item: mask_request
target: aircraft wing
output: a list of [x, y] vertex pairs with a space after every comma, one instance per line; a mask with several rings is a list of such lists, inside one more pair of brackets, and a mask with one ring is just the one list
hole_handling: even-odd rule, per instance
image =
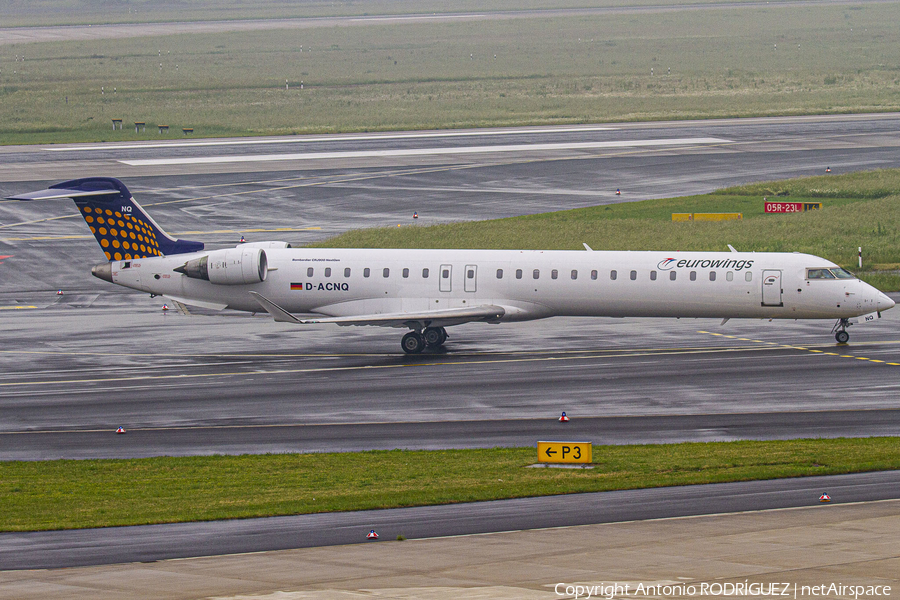
[[505, 308], [493, 305], [486, 305], [463, 308], [411, 312], [407, 313], [389, 313], [303, 319], [298, 318], [258, 293], [252, 291], [248, 293], [277, 321], [299, 324], [314, 324], [329, 323], [345, 326], [354, 325], [358, 326], [365, 325], [393, 327], [408, 327], [417, 323], [427, 327], [438, 327], [454, 325], [474, 321], [497, 321], [505, 314]]

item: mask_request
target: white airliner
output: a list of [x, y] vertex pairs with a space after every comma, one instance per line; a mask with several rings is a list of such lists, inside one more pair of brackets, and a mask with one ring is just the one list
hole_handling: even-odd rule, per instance
[[799, 253], [593, 251], [585, 245], [585, 251], [333, 249], [293, 248], [285, 242], [244, 243], [234, 248], [206, 251], [202, 243], [171, 238], [137, 204], [126, 187], [115, 178], [95, 177], [63, 182], [44, 190], [12, 197], [19, 200], [73, 198], [110, 262], [93, 267], [92, 274], [109, 282], [200, 307], [270, 313], [276, 321], [302, 324], [375, 325], [410, 329], [400, 344], [407, 354], [444, 345], [447, 327], [475, 321], [494, 323], [530, 320], [558, 316], [753, 318], [762, 319], [837, 319], [833, 332], [838, 343], [847, 343], [850, 320], [869, 321], [895, 305], [892, 299], [826, 259]]

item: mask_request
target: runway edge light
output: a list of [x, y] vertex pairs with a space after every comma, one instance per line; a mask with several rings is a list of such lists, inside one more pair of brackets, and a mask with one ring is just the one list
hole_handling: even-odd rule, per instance
[[826, 493], [823, 493], [819, 498], [820, 503], [821, 502], [826, 503], [831, 501], [831, 497]]
[[563, 411], [561, 415], [558, 420], [560, 421], [558, 422], [567, 422], [569, 421], [569, 417], [567, 415], [565, 411]]
[[373, 529], [366, 535], [366, 539], [378, 539], [378, 535], [374, 529]]
[[126, 431], [122, 426], [118, 427], [115, 433], [118, 434], [125, 434], [126, 432]]

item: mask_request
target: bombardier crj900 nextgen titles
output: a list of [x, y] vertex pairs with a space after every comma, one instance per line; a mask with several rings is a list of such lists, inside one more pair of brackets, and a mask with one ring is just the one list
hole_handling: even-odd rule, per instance
[[402, 339], [402, 349], [409, 354], [444, 345], [447, 327], [469, 322], [501, 323], [564, 316], [751, 318], [764, 319], [836, 319], [833, 331], [838, 342], [847, 343], [850, 320], [871, 321], [896, 304], [889, 297], [828, 260], [801, 253], [657, 252], [585, 251], [336, 249], [293, 248], [284, 242], [245, 243], [229, 249], [205, 250], [203, 243], [172, 238], [136, 203], [128, 189], [117, 178], [95, 177], [63, 182], [44, 190], [13, 197], [20, 200], [73, 199], [109, 261], [92, 268], [93, 275], [110, 282], [199, 307], [269, 313], [276, 321], [303, 324], [374, 325], [409, 329]]

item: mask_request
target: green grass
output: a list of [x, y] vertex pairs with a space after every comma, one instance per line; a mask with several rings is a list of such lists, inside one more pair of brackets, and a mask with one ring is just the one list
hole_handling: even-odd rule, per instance
[[[671, 12], [399, 24], [389, 23], [303, 29], [164, 36], [84, 42], [50, 42], [0, 46], [0, 144], [159, 139], [156, 124], [170, 125], [169, 137], [182, 137], [181, 127], [193, 127], [195, 136], [256, 135], [491, 126], [900, 110], [900, 7], [897, 3], [844, 6], [770, 7]], [[124, 119], [125, 130], [112, 132], [112, 118]], [[149, 123], [146, 133], [134, 133], [134, 121]], [[15, 55], [26, 55], [26, 62], [15, 62]]]
[[[804, 252], [824, 257], [856, 272], [859, 246], [863, 247], [865, 265], [860, 277], [886, 291], [900, 291], [900, 169], [752, 184], [728, 189], [713, 194], [607, 205], [487, 221], [393, 228], [377, 228], [354, 231], [314, 244], [320, 247], [532, 249], [581, 249], [584, 242], [596, 250], [726, 251], [728, 243], [742, 251]], [[823, 201], [823, 209], [799, 214], [765, 214], [763, 198], [767, 196], [789, 201]], [[711, 222], [671, 222], [671, 214], [687, 212], [742, 212], [744, 217], [741, 221]]]
[[0, 531], [42, 530], [254, 517], [440, 504], [571, 493], [900, 469], [900, 448], [895, 437], [853, 439], [773, 441], [594, 447], [594, 470], [525, 469], [536, 461], [535, 448], [426, 451], [379, 451], [331, 454], [225, 456], [123, 460], [0, 462]]

